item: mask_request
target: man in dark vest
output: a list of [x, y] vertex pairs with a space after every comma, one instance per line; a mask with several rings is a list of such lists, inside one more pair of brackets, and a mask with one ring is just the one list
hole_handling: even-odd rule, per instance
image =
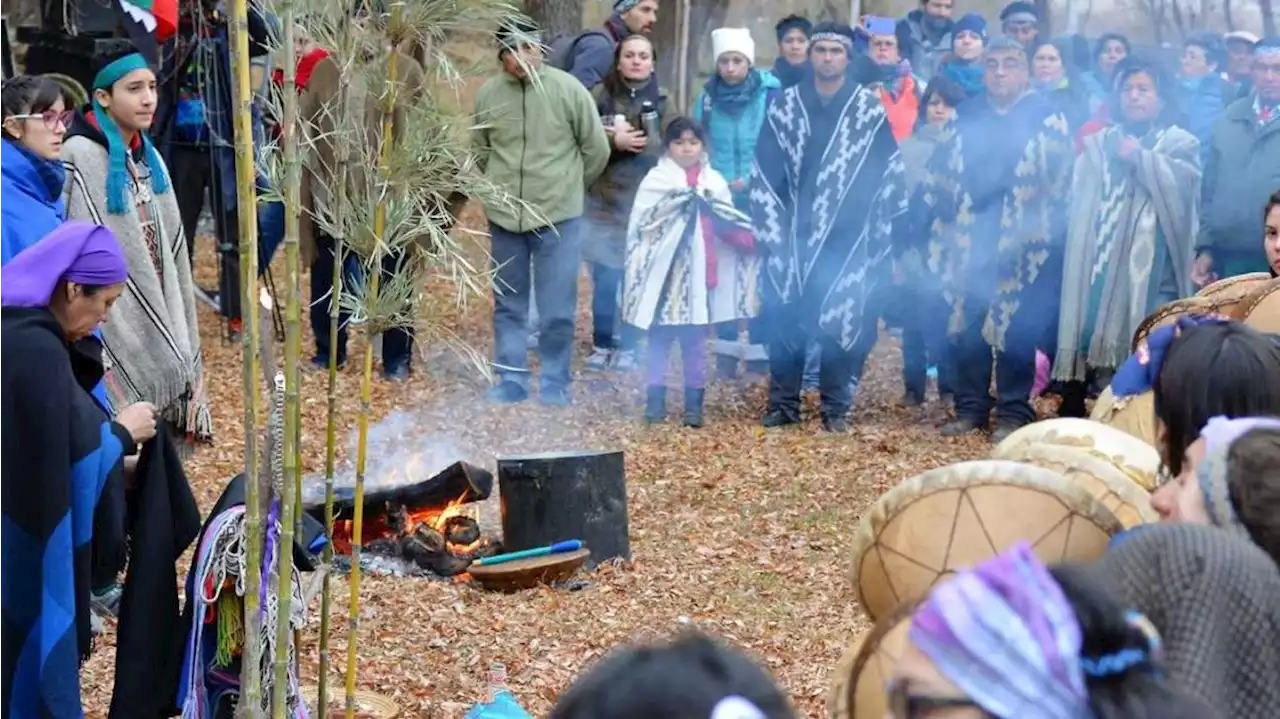
[[633, 34], [650, 34], [655, 26], [659, 4], [659, 0], [614, 0], [612, 16], [606, 21], [602, 30], [587, 31], [569, 40], [570, 45], [563, 63], [556, 63], [558, 48], [552, 45], [552, 64], [562, 64], [560, 68], [574, 76], [589, 90], [593, 89], [611, 69], [615, 47], [620, 41]]

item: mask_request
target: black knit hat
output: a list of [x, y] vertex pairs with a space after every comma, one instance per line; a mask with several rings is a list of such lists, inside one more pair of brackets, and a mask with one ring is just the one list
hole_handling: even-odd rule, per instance
[[810, 36], [813, 29], [813, 25], [808, 19], [798, 15], [792, 14], [780, 20], [775, 26], [777, 40], [780, 44], [787, 33], [794, 29], [800, 29], [806, 37]]
[[532, 41], [539, 41], [539, 30], [536, 24], [527, 18], [519, 17], [512, 17], [503, 22], [496, 31], [495, 38], [500, 54], [507, 50], [517, 49], [520, 45], [527, 44]]
[[999, 18], [1002, 22], [1009, 18], [1009, 16], [1019, 14], [1029, 14], [1039, 19], [1039, 14], [1036, 8], [1033, 4], [1019, 0], [1015, 0], [1004, 7], [1000, 13]]

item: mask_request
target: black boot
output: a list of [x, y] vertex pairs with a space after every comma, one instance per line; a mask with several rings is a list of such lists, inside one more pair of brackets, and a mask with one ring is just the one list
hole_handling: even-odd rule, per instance
[[663, 422], [666, 417], [666, 398], [667, 388], [664, 386], [647, 386], [644, 416], [645, 422], [650, 424]]
[[684, 416], [684, 425], [688, 427], [697, 428], [701, 428], [704, 424], [704, 412], [703, 414], [705, 390], [701, 388], [693, 388], [685, 387]]

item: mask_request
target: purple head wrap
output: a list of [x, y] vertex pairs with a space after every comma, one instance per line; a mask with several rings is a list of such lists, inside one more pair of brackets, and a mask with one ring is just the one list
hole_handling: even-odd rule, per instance
[[936, 586], [915, 613], [909, 632], [910, 641], [932, 660], [940, 672], [987, 712], [998, 717], [1037, 717], [1041, 719], [1080, 719], [1092, 716], [1081, 661], [1082, 632], [1070, 604], [1054, 579], [1025, 542]]
[[19, 253], [0, 270], [0, 305], [7, 307], [47, 307], [59, 282], [63, 280], [85, 285], [102, 286], [124, 283], [128, 276], [126, 259], [113, 233], [108, 228], [81, 221], [68, 221], [59, 226], [35, 244]]

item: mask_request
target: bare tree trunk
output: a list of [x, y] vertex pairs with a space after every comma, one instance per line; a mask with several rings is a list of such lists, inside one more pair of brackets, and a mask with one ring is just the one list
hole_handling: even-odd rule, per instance
[[1040, 37], [1047, 38], [1053, 36], [1053, 4], [1051, 0], [1035, 0], [1035, 5], [1039, 18], [1039, 27]]
[[1081, 34], [1088, 34], [1088, 29], [1095, 3], [1094, 0], [1088, 0], [1087, 4], [1083, 13], [1079, 20], [1077, 32]]
[[1225, 23], [1228, 31], [1234, 31], [1236, 28], [1233, 12], [1233, 0], [1223, 0], [1223, 14]]
[[1174, 25], [1178, 33], [1180, 39], [1185, 40], [1187, 36], [1187, 20], [1184, 14], [1181, 6], [1178, 0], [1169, 0], [1169, 5], [1172, 13]]
[[526, 13], [535, 20], [547, 41], [558, 37], [577, 34], [582, 30], [583, 0], [526, 0], [525, 6]]
[[[688, 71], [683, 96], [691, 99], [702, 84], [703, 69], [701, 48], [709, 41], [710, 30], [722, 26], [728, 10], [729, 0], [688, 0], [690, 20], [686, 54]], [[681, 94], [678, 85], [677, 69], [680, 64], [677, 60], [684, 44], [680, 35], [680, 16], [681, 6], [672, 0], [662, 5], [652, 37], [656, 48], [658, 77], [661, 85], [677, 96]], [[714, 71], [714, 59], [706, 67], [706, 71]], [[682, 106], [680, 112], [685, 112], [690, 109]]]
[[1269, 37], [1274, 37], [1277, 33], [1277, 25], [1275, 15], [1273, 0], [1259, 0], [1260, 8], [1263, 22], [1264, 36]]

